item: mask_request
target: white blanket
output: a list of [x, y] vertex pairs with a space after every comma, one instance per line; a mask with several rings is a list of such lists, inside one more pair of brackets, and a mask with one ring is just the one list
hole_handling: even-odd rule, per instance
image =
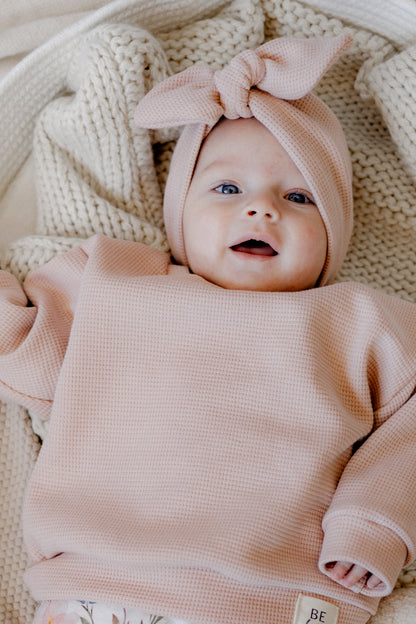
[[[31, 269], [96, 232], [136, 240], [168, 249], [161, 216], [162, 191], [177, 130], [152, 134], [134, 127], [132, 120], [133, 107], [146, 90], [165, 76], [200, 60], [218, 68], [242, 49], [258, 47], [265, 39], [286, 35], [302, 36], [331, 35], [347, 30], [355, 37], [353, 47], [325, 77], [316, 92], [335, 110], [345, 129], [353, 160], [356, 222], [351, 248], [339, 279], [357, 279], [416, 302], [416, 3], [412, 0], [350, 0], [347, 4], [332, 0], [121, 0], [109, 4], [103, 0], [3, 0], [0, 27], [0, 176], [0, 239], [1, 265], [23, 278]], [[1, 404], [0, 505], [0, 620], [6, 624], [30, 624], [34, 605], [21, 581], [25, 563], [20, 524], [23, 491], [40, 447], [31, 425], [43, 436], [46, 427], [32, 414], [32, 420], [20, 408]], [[383, 600], [379, 611], [370, 624], [410, 624], [416, 622], [416, 567], [403, 571], [393, 595]]]

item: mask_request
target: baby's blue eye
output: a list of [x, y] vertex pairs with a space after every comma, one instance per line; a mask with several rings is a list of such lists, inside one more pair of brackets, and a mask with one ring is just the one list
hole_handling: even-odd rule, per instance
[[228, 183], [224, 183], [215, 188], [214, 190], [220, 193], [225, 194], [236, 194], [241, 193], [239, 189], [236, 185]]
[[287, 195], [286, 195], [285, 199], [286, 199], [293, 202], [303, 204], [309, 204], [314, 202], [309, 198], [309, 197], [304, 194], [300, 192], [292, 192]]

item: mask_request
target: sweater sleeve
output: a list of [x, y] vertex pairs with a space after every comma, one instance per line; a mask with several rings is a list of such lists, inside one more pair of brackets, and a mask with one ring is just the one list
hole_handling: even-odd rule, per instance
[[364, 583], [357, 583], [353, 590], [367, 595], [378, 596], [388, 595], [392, 590], [402, 567], [416, 558], [416, 341], [414, 329], [416, 325], [416, 306], [406, 303], [396, 316], [389, 312], [387, 321], [375, 326], [373, 343], [369, 349], [369, 385], [374, 407], [374, 429], [352, 456], [343, 473], [332, 501], [323, 521], [324, 536], [319, 565], [321, 571], [329, 575], [328, 564], [337, 561], [346, 561], [363, 566], [382, 580], [382, 584], [370, 591]]
[[82, 273], [87, 257], [82, 247], [78, 247], [54, 259], [28, 276], [22, 286], [13, 275], [0, 270], [0, 398], [6, 401], [16, 402], [37, 414], [44, 419], [48, 418], [53, 400], [57, 380], [64, 356], [72, 324]]

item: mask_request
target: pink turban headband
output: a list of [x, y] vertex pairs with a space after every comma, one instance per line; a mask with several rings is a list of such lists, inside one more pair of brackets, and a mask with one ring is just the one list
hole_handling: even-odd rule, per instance
[[200, 63], [157, 84], [141, 101], [135, 111], [135, 121], [138, 126], [155, 129], [170, 126], [185, 125], [174, 152], [165, 191], [164, 214], [167, 233], [173, 256], [182, 264], [187, 265], [187, 260], [182, 227], [183, 208], [198, 156], [203, 140], [222, 117], [230, 119], [255, 117], [275, 136], [297, 166], [310, 187], [325, 225], [328, 239], [328, 253], [320, 285], [328, 283], [334, 278], [344, 259], [352, 230], [351, 162], [343, 131], [335, 115], [322, 101], [310, 93], [327, 69], [352, 44], [350, 35], [342, 35], [334, 38], [306, 39], [282, 38], [268, 42], [255, 50], [247, 50], [237, 55], [224, 69], [217, 71]]

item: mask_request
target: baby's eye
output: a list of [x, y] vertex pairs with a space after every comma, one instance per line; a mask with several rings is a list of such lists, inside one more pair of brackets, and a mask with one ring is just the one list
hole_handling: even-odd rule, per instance
[[236, 194], [240, 193], [240, 191], [239, 187], [233, 184], [229, 183], [225, 183], [216, 187], [214, 190], [222, 194]]
[[289, 193], [285, 196], [285, 200], [286, 199], [293, 202], [303, 204], [314, 204], [313, 200], [305, 194], [301, 192], [297, 191], [294, 191]]

